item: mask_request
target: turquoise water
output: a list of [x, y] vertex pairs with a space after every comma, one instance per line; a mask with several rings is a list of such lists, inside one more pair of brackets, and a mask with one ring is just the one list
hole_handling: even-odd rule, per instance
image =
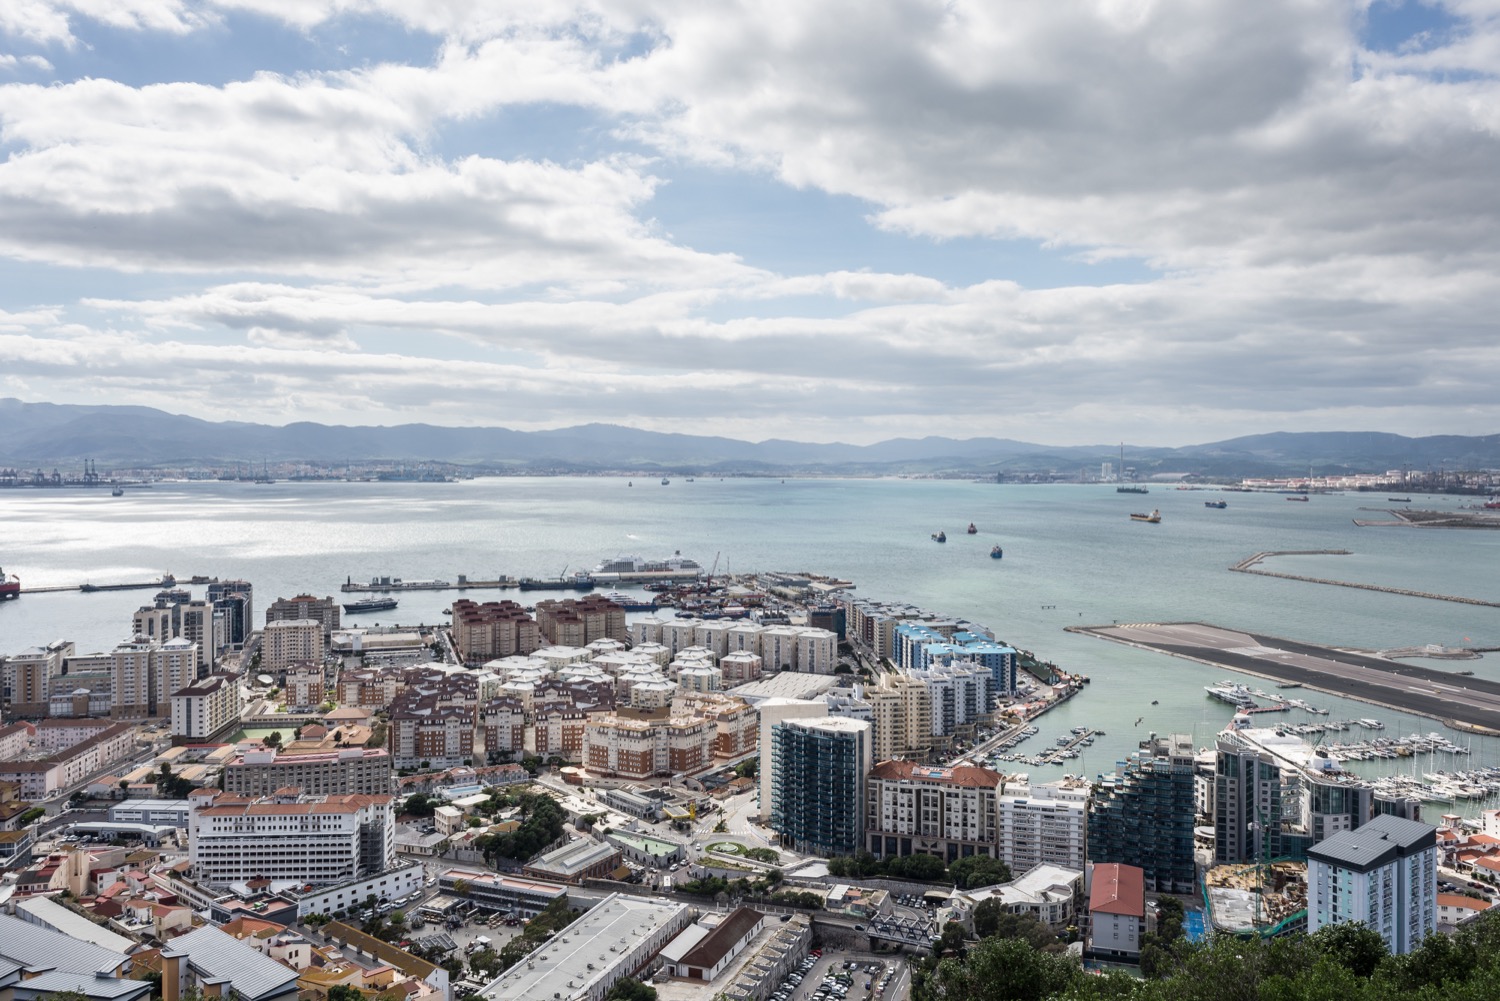
[[[1190, 731], [1205, 745], [1228, 718], [1228, 708], [1205, 699], [1202, 688], [1227, 672], [1063, 632], [1071, 624], [1196, 620], [1318, 643], [1374, 649], [1432, 644], [1500, 646], [1500, 610], [1230, 573], [1226, 567], [1260, 550], [1349, 549], [1351, 557], [1281, 557], [1269, 569], [1489, 599], [1500, 598], [1500, 533], [1356, 527], [1354, 518], [1377, 519], [1382, 496], [1316, 496], [1308, 503], [1288, 503], [1279, 495], [1226, 494], [1227, 510], [1204, 508], [1214, 493], [1153, 487], [1149, 496], [1119, 495], [1109, 486], [1003, 486], [960, 481], [700, 479], [693, 483], [599, 478], [501, 478], [451, 483], [161, 484], [113, 498], [102, 492], [0, 491], [0, 564], [30, 585], [151, 579], [165, 573], [247, 578], [254, 584], [257, 616], [276, 596], [337, 594], [342, 581], [386, 574], [408, 578], [559, 574], [624, 552], [657, 557], [677, 550], [721, 571], [808, 570], [848, 577], [865, 597], [910, 601], [938, 613], [968, 617], [992, 627], [1001, 638], [1094, 678], [1087, 693], [1043, 719], [1040, 734], [1020, 750], [1035, 752], [1075, 724], [1103, 728], [1107, 736], [1065, 768], [1029, 768], [1036, 776], [1109, 771], [1146, 731]], [[131, 612], [154, 592], [32, 594], [0, 607], [0, 652], [67, 637], [83, 651], [108, 649], [127, 635]], [[1307, 699], [1343, 718], [1375, 716], [1393, 733], [1434, 730], [1435, 722], [1309, 692]], [[397, 609], [350, 622], [440, 622], [455, 592], [408, 592]], [[1500, 679], [1500, 655], [1475, 661], [1435, 662], [1437, 667]], [[1500, 741], [1472, 738], [1474, 762], [1500, 763]], [[1130, 522], [1127, 514], [1156, 507], [1164, 514], [1159, 526]], [[1457, 508], [1459, 498], [1414, 498], [1413, 507]], [[1453, 767], [1439, 760], [1418, 764], [1418, 771]], [[987, 557], [997, 542], [1005, 548], [1003, 561]], [[929, 540], [939, 528], [948, 532], [945, 546]]]

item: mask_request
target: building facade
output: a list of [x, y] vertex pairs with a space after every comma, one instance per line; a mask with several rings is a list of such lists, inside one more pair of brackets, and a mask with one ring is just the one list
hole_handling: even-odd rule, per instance
[[1192, 840], [1195, 815], [1193, 740], [1190, 734], [1176, 734], [1163, 738], [1153, 735], [1123, 764], [1123, 770], [1101, 782], [1090, 806], [1088, 824], [1089, 854], [1094, 862], [1117, 862], [1143, 869], [1146, 889], [1153, 892], [1192, 893], [1197, 882]]
[[276, 880], [294, 880], [314, 885], [340, 882], [381, 872], [393, 866], [394, 852], [392, 797], [385, 795], [270, 797], [252, 801], [223, 794], [194, 809], [189, 822], [190, 855], [196, 880], [211, 886], [224, 886], [260, 877]]
[[361, 747], [309, 753], [288, 753], [269, 748], [244, 751], [225, 765], [224, 790], [247, 798], [268, 796], [280, 789], [291, 787], [312, 795], [389, 795], [392, 790], [392, 767], [390, 754], [386, 749]]
[[1434, 826], [1393, 816], [1379, 816], [1355, 830], [1340, 832], [1308, 850], [1308, 933], [1327, 925], [1345, 922], [1361, 922], [1381, 935], [1392, 955], [1403, 955], [1415, 950], [1437, 927], [1438, 848]]
[[240, 689], [234, 675], [215, 674], [178, 690], [171, 695], [171, 734], [186, 740], [206, 741], [237, 725], [240, 721], [241, 709]]
[[930, 854], [948, 861], [977, 855], [995, 857], [999, 854], [998, 799], [1003, 777], [1000, 773], [974, 766], [941, 768], [892, 759], [875, 765], [868, 775], [866, 800], [865, 849], [877, 857]]
[[871, 724], [855, 719], [827, 716], [808, 719], [788, 719], [773, 726], [771, 734], [771, 787], [770, 826], [780, 834], [783, 843], [797, 852], [827, 855], [852, 855], [862, 846], [867, 778], [872, 766]]

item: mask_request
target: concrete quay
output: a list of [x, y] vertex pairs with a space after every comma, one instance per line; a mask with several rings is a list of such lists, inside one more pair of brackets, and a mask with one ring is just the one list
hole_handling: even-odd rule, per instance
[[1438, 720], [1451, 727], [1481, 734], [1500, 734], [1500, 682], [1381, 659], [1362, 653], [1319, 646], [1271, 636], [1242, 632], [1203, 623], [1144, 623], [1107, 626], [1073, 626], [1066, 630], [1280, 682], [1297, 682], [1308, 688]]
[[1358, 589], [1480, 606], [1500, 608], [1500, 601], [1448, 595], [1380, 585], [1369, 584], [1278, 572], [1260, 568], [1259, 563], [1270, 557], [1293, 555], [1353, 555], [1349, 550], [1295, 550], [1291, 551], [1260, 551], [1230, 567], [1231, 571], [1304, 582]]

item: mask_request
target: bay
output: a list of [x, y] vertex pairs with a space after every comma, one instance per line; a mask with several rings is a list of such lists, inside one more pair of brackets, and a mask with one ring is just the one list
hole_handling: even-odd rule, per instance
[[[1025, 768], [1041, 780], [1070, 769], [1089, 776], [1111, 770], [1147, 732], [1190, 732], [1204, 746], [1229, 718], [1229, 708], [1204, 698], [1203, 687], [1229, 672], [1064, 632], [1066, 626], [1118, 622], [1201, 621], [1327, 645], [1372, 649], [1434, 645], [1500, 647], [1500, 610], [1228, 572], [1228, 567], [1256, 551], [1348, 549], [1352, 556], [1276, 557], [1267, 569], [1492, 600], [1499, 598], [1500, 533], [1357, 527], [1354, 518], [1379, 520], [1383, 495], [1318, 495], [1304, 505], [1274, 494], [1226, 493], [1226, 510], [1203, 507], [1216, 493], [1153, 486], [1148, 496], [1117, 494], [1110, 485], [1026, 486], [939, 480], [696, 478], [695, 482], [581, 477], [515, 477], [444, 483], [161, 483], [114, 498], [102, 491], [16, 489], [0, 492], [0, 565], [30, 586], [117, 582], [199, 574], [252, 581], [258, 622], [271, 599], [300, 593], [335, 594], [347, 577], [556, 576], [626, 552], [656, 558], [676, 551], [724, 571], [805, 570], [850, 578], [864, 598], [903, 601], [986, 624], [1004, 640], [1093, 679], [1086, 693], [1043, 718], [1040, 734], [1021, 750], [1040, 750], [1074, 725], [1104, 729], [1107, 735], [1065, 768]], [[0, 653], [69, 638], [81, 652], [107, 650], [128, 636], [131, 613], [153, 591], [31, 594], [0, 606]], [[1474, 750], [1470, 759], [1446, 755], [1352, 765], [1359, 771], [1428, 771], [1500, 763], [1500, 739], [1443, 731]], [[1340, 718], [1379, 717], [1390, 735], [1443, 729], [1435, 721], [1307, 691], [1303, 696]], [[456, 593], [403, 592], [398, 610], [347, 619], [352, 623], [439, 623]], [[1500, 657], [1431, 664], [1500, 680]], [[1455, 509], [1462, 499], [1414, 497], [1412, 507]], [[1130, 522], [1129, 512], [1159, 507], [1161, 525]], [[476, 599], [517, 593], [467, 592]], [[947, 544], [929, 539], [941, 528]], [[1004, 559], [987, 556], [999, 543]]]

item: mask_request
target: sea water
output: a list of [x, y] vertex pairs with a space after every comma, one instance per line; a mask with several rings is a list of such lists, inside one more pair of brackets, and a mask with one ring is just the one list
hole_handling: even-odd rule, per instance
[[[271, 600], [303, 593], [338, 596], [345, 579], [558, 576], [624, 553], [657, 558], [679, 552], [723, 573], [775, 570], [821, 572], [852, 580], [863, 597], [906, 602], [987, 625], [1000, 639], [1093, 679], [1084, 694], [1041, 718], [1039, 735], [1017, 750], [1036, 754], [1073, 726], [1088, 725], [1107, 734], [1062, 767], [1014, 765], [1039, 779], [1110, 772], [1148, 733], [1189, 732], [1204, 747], [1231, 716], [1230, 707], [1206, 698], [1202, 686], [1230, 676], [1267, 690], [1271, 682], [1063, 631], [1067, 626], [1135, 622], [1199, 621], [1319, 644], [1375, 650], [1428, 645], [1500, 647], [1500, 609], [1234, 573], [1227, 567], [1258, 551], [1347, 549], [1352, 555], [1274, 557], [1266, 569], [1490, 600], [1500, 599], [1500, 532], [1355, 526], [1354, 520], [1388, 520], [1384, 494], [1314, 495], [1308, 503], [1288, 503], [1282, 495], [1226, 493], [1227, 509], [1205, 508], [1218, 493], [1153, 486], [1149, 495], [1118, 494], [1111, 485], [1002, 485], [952, 480], [699, 477], [663, 484], [651, 477], [505, 477], [445, 483], [241, 482], [160, 483], [112, 498], [106, 490], [0, 490], [0, 565], [30, 586], [145, 581], [166, 573], [250, 580], [258, 623]], [[79, 652], [106, 651], [128, 637], [131, 613], [155, 593], [143, 591], [31, 594], [0, 606], [0, 654], [59, 639], [73, 640]], [[1500, 762], [1500, 740], [1445, 730], [1435, 721], [1304, 689], [1297, 694], [1339, 719], [1377, 717], [1387, 736], [1439, 730], [1474, 753], [1353, 764], [1362, 773], [1447, 770]], [[441, 623], [453, 599], [521, 598], [515, 591], [400, 592], [398, 610], [346, 617], [347, 624]], [[1500, 654], [1480, 660], [1423, 662], [1500, 681]], [[1454, 509], [1470, 499], [1413, 497], [1412, 508]], [[1271, 724], [1323, 719], [1295, 711], [1270, 716]], [[1131, 511], [1161, 510], [1161, 524], [1132, 522]], [[1353, 731], [1324, 738], [1328, 743], [1362, 736]]]

